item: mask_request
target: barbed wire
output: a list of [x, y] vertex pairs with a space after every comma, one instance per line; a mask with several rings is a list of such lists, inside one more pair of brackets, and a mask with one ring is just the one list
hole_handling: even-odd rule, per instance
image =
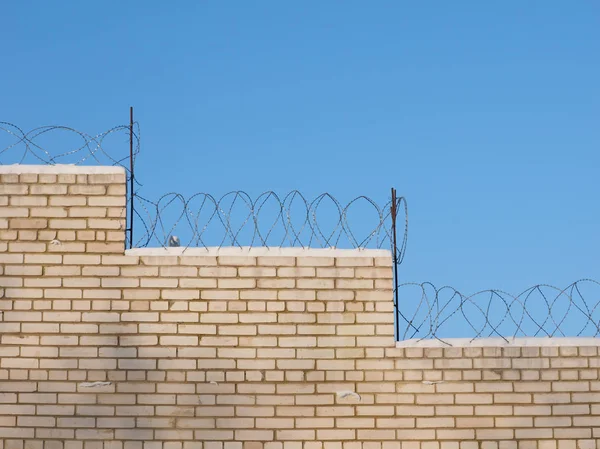
[[[91, 135], [67, 126], [48, 126], [38, 127], [28, 131], [24, 131], [16, 125], [8, 122], [0, 122], [0, 165], [33, 163], [49, 165], [64, 164], [82, 165], [90, 163], [100, 165], [119, 165], [125, 168], [129, 177], [130, 173], [130, 156], [127, 145], [130, 138], [130, 125], [119, 125], [99, 134]], [[61, 131], [75, 137], [77, 141], [70, 150], [55, 151], [48, 147], [48, 143], [44, 144], [39, 140], [43, 138], [56, 138]], [[140, 125], [135, 121], [133, 131], [134, 143], [132, 157], [134, 161], [140, 150]], [[120, 135], [127, 137], [125, 141], [106, 146], [105, 141], [109, 136], [118, 137]], [[64, 145], [66, 140], [61, 138], [58, 144]]]
[[[396, 250], [397, 267], [403, 262], [406, 251], [408, 234], [408, 210], [405, 198], [401, 197], [396, 200], [397, 227], [403, 220], [403, 235], [397, 247], [393, 247], [392, 204], [390, 200], [381, 205], [366, 196], [360, 196], [343, 203], [327, 192], [309, 200], [297, 190], [281, 196], [269, 190], [253, 198], [244, 191], [232, 191], [218, 198], [207, 193], [197, 193], [187, 197], [179, 193], [167, 193], [154, 202], [139, 193], [141, 185], [133, 175], [132, 168], [141, 149], [139, 124], [118, 125], [100, 134], [90, 135], [67, 126], [43, 126], [26, 132], [14, 124], [0, 121], [0, 165], [34, 163], [38, 164], [117, 165], [125, 168], [128, 180], [127, 217], [128, 247], [171, 246], [211, 248], [228, 246], [239, 247], [367, 248]], [[500, 338], [574, 336], [600, 337], [600, 282], [583, 278], [563, 289], [545, 284], [536, 285], [516, 295], [499, 290], [486, 290], [467, 296], [448, 286], [437, 288], [430, 282], [399, 284], [397, 277], [394, 281], [396, 298], [398, 340], [419, 339], [436, 339], [446, 343], [445, 338], [463, 336], [473, 339], [496, 336]], [[77, 142], [69, 150], [53, 151], [52, 146], [41, 141], [63, 132], [75, 137]], [[106, 144], [110, 136], [124, 140]], [[136, 241], [132, 238], [134, 223], [137, 231]], [[65, 143], [62, 138], [58, 144], [64, 147]]]
[[[329, 193], [322, 194], [309, 201], [300, 191], [293, 191], [281, 196], [272, 191], [264, 192], [253, 199], [247, 192], [234, 191], [217, 198], [206, 193], [196, 193], [187, 198], [178, 193], [169, 193], [154, 201], [149, 200], [136, 193], [134, 198], [138, 235], [140, 226], [144, 231], [135, 243], [136, 248], [157, 244], [164, 247], [173, 246], [173, 237], [177, 236], [179, 245], [185, 248], [191, 247], [285, 247], [350, 248], [391, 248], [391, 203], [380, 206], [373, 200], [365, 196], [359, 196], [346, 203], [342, 203]], [[398, 209], [404, 216], [404, 236], [398, 249], [399, 261], [404, 258], [407, 243], [408, 223], [406, 199], [398, 198]], [[360, 224], [352, 224], [349, 216], [360, 214]]]
[[[142, 232], [132, 238], [128, 232], [126, 244], [130, 247], [144, 247], [155, 244], [166, 247], [173, 243], [172, 238], [178, 237], [183, 247], [263, 246], [371, 248], [391, 248], [391, 229], [390, 202], [381, 207], [369, 197], [361, 196], [343, 204], [330, 194], [325, 193], [310, 201], [297, 190], [281, 197], [274, 192], [265, 192], [253, 200], [247, 193], [240, 191], [231, 192], [218, 198], [206, 193], [197, 193], [187, 198], [180, 193], [168, 193], [154, 202], [139, 194], [139, 177], [133, 177], [136, 187], [132, 189], [129, 182], [132, 178], [131, 168], [140, 152], [140, 128], [138, 122], [133, 122], [133, 132], [130, 136], [131, 125], [120, 125], [98, 134], [92, 135], [67, 126], [43, 126], [27, 131], [12, 123], [0, 121], [0, 164], [25, 164], [120, 165], [127, 171], [128, 187], [127, 209], [128, 213], [128, 231], [135, 222]], [[398, 260], [402, 261], [406, 249], [408, 225], [406, 201], [400, 197], [397, 202], [399, 213], [404, 213], [405, 219], [404, 237], [398, 249]], [[65, 141], [73, 140], [61, 132], [76, 138], [70, 149], [64, 150]], [[356, 213], [361, 215], [353, 224], [348, 215]], [[107, 138], [120, 136], [124, 139], [107, 143]], [[127, 147], [131, 136], [133, 140], [131, 158]], [[63, 147], [59, 152], [53, 149], [59, 145]], [[355, 223], [359, 228], [352, 228]]]
[[398, 340], [422, 339], [435, 339], [445, 342], [443, 338], [463, 336], [473, 339], [488, 337], [500, 337], [506, 341], [510, 338], [523, 337], [558, 337], [563, 336], [600, 337], [600, 283], [591, 279], [582, 279], [562, 288], [544, 284], [535, 285], [516, 295], [499, 290], [484, 290], [471, 295], [464, 295], [452, 287], [446, 286], [437, 289], [432, 283], [406, 283], [397, 286], [400, 299], [398, 318], [402, 329], [399, 333]]

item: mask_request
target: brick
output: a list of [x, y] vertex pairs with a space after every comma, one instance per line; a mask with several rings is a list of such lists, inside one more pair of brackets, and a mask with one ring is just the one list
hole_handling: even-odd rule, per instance
[[120, 322], [120, 314], [113, 312], [84, 312], [81, 318], [83, 322]]
[[4, 298], [17, 298], [19, 299], [24, 298], [43, 298], [43, 290], [34, 288], [6, 288], [4, 292]]
[[100, 279], [93, 277], [78, 277], [76, 278], [67, 278], [63, 279], [62, 285], [65, 287], [93, 288], [100, 287]]
[[67, 209], [60, 207], [32, 207], [29, 211], [29, 216], [32, 217], [60, 218], [63, 218], [67, 217]]
[[575, 404], [571, 405], [552, 405], [552, 415], [585, 415], [590, 413], [590, 406], [587, 404]]
[[200, 291], [196, 290], [189, 290], [178, 289], [174, 290], [162, 290], [161, 295], [162, 299], [169, 300], [196, 300], [200, 298]]
[[176, 322], [180, 323], [187, 322], [198, 322], [199, 314], [190, 312], [186, 313], [176, 313], [171, 312], [167, 313], [160, 313], [160, 320], [163, 322]]
[[13, 230], [20, 229], [44, 229], [48, 227], [48, 220], [44, 218], [14, 218], [9, 220], [9, 228]]
[[177, 346], [194, 346], [198, 345], [198, 337], [194, 336], [160, 336], [160, 344], [170, 346], [170, 345]]
[[239, 299], [239, 295], [240, 295], [239, 291], [225, 290], [202, 290], [201, 293], [201, 298], [204, 300], [235, 300]]
[[154, 300], [159, 299], [160, 295], [160, 290], [156, 289], [154, 290], [146, 289], [137, 288], [133, 289], [123, 289], [123, 298], [127, 300]]
[[337, 257], [335, 260], [335, 265], [338, 267], [369, 267], [374, 266], [374, 259], [369, 257]]
[[124, 207], [126, 203], [126, 199], [124, 195], [122, 196], [112, 196], [106, 195], [108, 196], [91, 196], [88, 200], [88, 205], [93, 207], [95, 206], [118, 207]]
[[[573, 417], [534, 417], [535, 427], [553, 427], [551, 428], [560, 427], [568, 427], [572, 426], [573, 422]], [[578, 417], [575, 417], [575, 425], [581, 425], [577, 421]]]
[[133, 324], [124, 324], [121, 323], [117, 324], [100, 324], [100, 334], [133, 334], [137, 333], [137, 325]]
[[274, 279], [257, 279], [257, 288], [262, 289], [290, 289], [295, 287], [296, 283], [295, 279], [282, 279], [276, 278]]
[[296, 288], [303, 289], [334, 289], [334, 279], [310, 279], [300, 278], [296, 280]]
[[129, 288], [138, 287], [140, 284], [139, 279], [135, 278], [128, 278], [119, 277], [115, 278], [102, 278], [101, 282], [102, 288]]
[[391, 279], [393, 275], [391, 268], [372, 268], [355, 268], [355, 275], [357, 279]]
[[375, 266], [380, 267], [392, 267], [393, 265], [393, 261], [392, 257], [376, 257], [375, 259], [374, 257], [374, 262]]
[[[12, 428], [0, 427], [0, 438], [33, 438], [35, 429], [16, 428]], [[5, 449], [23, 449], [22, 440], [6, 440], [6, 444]], [[10, 441], [14, 441], [15, 443], [20, 442], [20, 444], [14, 444]]]
[[2, 277], [0, 280], [0, 287], [22, 287], [24, 283], [23, 279], [19, 277], [11, 277], [5, 276], [7, 277]]
[[9, 252], [22, 253], [42, 253], [46, 251], [46, 244], [39, 242], [10, 242], [8, 246]]
[[238, 441], [272, 441], [275, 433], [271, 430], [235, 430], [235, 439]]
[[228, 277], [237, 277], [237, 269], [232, 267], [218, 267], [208, 266], [206, 267], [200, 267], [198, 270], [198, 275], [201, 277], [221, 278]]
[[[126, 266], [121, 268], [120, 267], [120, 272], [121, 276], [128, 277], [156, 276], [158, 276], [158, 267], [134, 266]], [[93, 256], [98, 258], [100, 261], [100, 256]], [[117, 271], [116, 275], [120, 274]]]
[[[166, 279], [156, 278], [141, 278], [139, 285], [143, 288], [177, 288], [178, 284], [178, 280], [173, 278]], [[137, 283], [133, 286], [138, 287]], [[134, 281], [138, 281], [135, 278]]]
[[[100, 185], [87, 185], [75, 184], [77, 185], [68, 186], [68, 191], [69, 195], [105, 195], [107, 190], [106, 186]], [[65, 187], [65, 193], [67, 193], [67, 186], [63, 186]]]
[[123, 241], [117, 242], [86, 242], [86, 251], [93, 253], [118, 253], [124, 249]]
[[393, 336], [389, 337], [357, 337], [357, 346], [376, 347], [387, 347], [393, 345]]
[[253, 278], [266, 277], [275, 277], [277, 274], [277, 269], [270, 267], [262, 267], [242, 267], [238, 268], [238, 273], [240, 277], [249, 277]]
[[159, 321], [159, 314], [155, 312], [132, 312], [130, 313], [122, 313], [120, 316], [120, 320], [126, 322], [130, 321], [137, 322], [155, 322]]
[[10, 218], [19, 217], [28, 217], [29, 215], [29, 210], [28, 208], [16, 207], [4, 207], [0, 208], [0, 217]]
[[312, 267], [281, 267], [277, 269], [277, 275], [281, 278], [295, 278], [312, 277], [316, 277], [316, 269]]
[[86, 220], [82, 219], [52, 219], [47, 223], [51, 229], [84, 229], [88, 226]]
[[54, 184], [54, 185], [50, 184], [46, 185], [34, 184], [29, 187], [29, 193], [32, 195], [67, 195], [67, 185]]
[[[315, 300], [317, 296], [317, 292], [314, 290], [282, 290], [277, 292], [277, 299], [285, 301], [311, 301]], [[289, 303], [286, 308], [291, 311], [293, 306]], [[302, 305], [302, 312], [304, 309], [304, 305]]]
[[196, 277], [198, 274], [198, 270], [196, 267], [186, 266], [161, 266], [160, 269], [160, 276], [169, 277]]
[[41, 174], [39, 175], [38, 176], [38, 182], [44, 184], [50, 184], [57, 183], [58, 178], [57, 175], [53, 174]]
[[183, 288], [204, 289], [213, 289], [217, 288], [217, 279], [199, 278], [180, 278], [179, 281], [179, 287]]
[[17, 239], [23, 241], [40, 241], [40, 242], [49, 240], [53, 239], [56, 233], [55, 231], [44, 230], [40, 231], [32, 230], [21, 230], [17, 232]]
[[296, 264], [298, 267], [302, 267], [306, 266], [311, 267], [325, 267], [334, 266], [335, 259], [331, 257], [297, 257]]
[[62, 260], [63, 264], [68, 265], [96, 265], [101, 263], [101, 257], [98, 255], [85, 255], [64, 255]]
[[526, 415], [540, 416], [545, 415], [550, 415], [552, 410], [550, 406], [521, 405], [515, 405], [513, 409], [513, 413], [517, 416]]
[[256, 287], [256, 280], [252, 279], [218, 279], [218, 289], [252, 289]]
[[3, 181], [0, 185], [0, 195], [26, 195], [30, 188], [26, 185], [11, 185]]
[[138, 265], [140, 262], [140, 256], [118, 255], [101, 255], [101, 263], [104, 265]]
[[256, 257], [240, 256], [218, 256], [217, 259], [218, 265], [225, 266], [255, 266], [257, 261]]
[[343, 289], [359, 290], [364, 289], [372, 290], [374, 288], [374, 284], [373, 280], [367, 279], [336, 279], [335, 284], [336, 288]]
[[[357, 323], [393, 323], [393, 315], [386, 313], [378, 313], [370, 312], [372, 313], [361, 314], [357, 315]], [[456, 359], [455, 365], [460, 365], [456, 368], [465, 368], [467, 369], [471, 367], [470, 360], [464, 361], [460, 361], [460, 359]], [[448, 365], [452, 364], [451, 359], [437, 359], [436, 362], [437, 364], [444, 363]], [[451, 369], [451, 366], [447, 367]]]
[[262, 256], [257, 258], [257, 263], [259, 266], [272, 267], [295, 266], [296, 262], [295, 257], [268, 256]]
[[88, 218], [87, 221], [87, 229], [107, 230], [120, 230], [124, 229], [124, 220], [119, 218]]

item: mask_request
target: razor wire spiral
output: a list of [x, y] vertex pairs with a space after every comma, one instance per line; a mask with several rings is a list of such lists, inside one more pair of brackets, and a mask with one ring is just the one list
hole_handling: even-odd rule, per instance
[[[187, 198], [177, 192], [164, 195], [157, 201], [151, 201], [136, 193], [134, 199], [136, 218], [143, 229], [142, 235], [135, 243], [136, 248], [157, 244], [166, 248], [171, 235], [184, 235], [183, 247], [257, 247], [348, 248], [391, 248], [391, 203], [380, 206], [373, 200], [363, 195], [344, 204], [327, 192], [309, 200], [297, 190], [281, 196], [272, 191], [265, 192], [254, 198], [242, 191], [232, 191], [218, 198], [206, 193], [197, 193]], [[399, 261], [404, 257], [408, 228], [406, 200], [400, 197], [397, 201], [400, 211], [404, 212], [404, 236], [398, 249]], [[364, 225], [360, 231], [353, 228], [349, 214], [361, 214]]]
[[[398, 267], [403, 262], [406, 251], [408, 232], [408, 213], [406, 200], [401, 197], [396, 200], [396, 220], [399, 236], [397, 248], [393, 247], [392, 206], [391, 201], [380, 204], [365, 196], [359, 196], [348, 202], [342, 202], [327, 192], [309, 200], [297, 190], [281, 196], [269, 190], [254, 198], [242, 191], [233, 191], [219, 197], [204, 193], [197, 193], [187, 197], [179, 193], [169, 193], [152, 202], [140, 194], [140, 187], [131, 170], [140, 151], [140, 131], [138, 123], [117, 126], [99, 134], [92, 135], [64, 126], [43, 126], [26, 132], [14, 124], [0, 121], [0, 164], [24, 164], [120, 165], [126, 170], [128, 182], [128, 231], [135, 225], [136, 237], [127, 241], [129, 247], [170, 246], [174, 236], [184, 252], [189, 247], [270, 247], [393, 249]], [[449, 286], [438, 288], [429, 282], [400, 284], [394, 279], [394, 293], [400, 298], [396, 307], [398, 323], [397, 340], [434, 339], [439, 340], [462, 333], [472, 339], [491, 337], [503, 338], [577, 336], [600, 337], [600, 283], [590, 279], [582, 279], [563, 288], [542, 284], [536, 285], [516, 295], [499, 290], [484, 290], [468, 296]], [[68, 151], [53, 152], [43, 139], [61, 133], [74, 137], [76, 142]], [[133, 152], [124, 151], [131, 138]], [[123, 140], [110, 141], [112, 137]]]
[[485, 290], [469, 295], [464, 295], [452, 287], [446, 286], [437, 289], [432, 283], [406, 283], [397, 286], [400, 299], [398, 314], [401, 330], [398, 340], [420, 339], [436, 339], [441, 341], [450, 336], [454, 337], [462, 331], [467, 338], [475, 339], [489, 337], [496, 337], [504, 339], [522, 337], [600, 337], [600, 283], [590, 279], [582, 279], [562, 288], [544, 284], [535, 285], [518, 294], [512, 294], [499, 290]]
[[[130, 125], [119, 125], [99, 134], [91, 135], [67, 126], [48, 126], [38, 127], [28, 131], [24, 131], [16, 125], [6, 122], [0, 122], [0, 165], [31, 163], [49, 165], [63, 164], [78, 165], [90, 164], [101, 165], [118, 165], [124, 167], [129, 177], [130, 173], [129, 152], [124, 152], [122, 147], [116, 149], [117, 145], [108, 145], [104, 142], [110, 137], [125, 137], [129, 143]], [[45, 144], [40, 141], [46, 138], [57, 137], [62, 132], [70, 137], [74, 137], [77, 142], [67, 151], [54, 152]], [[140, 153], [140, 131], [138, 123], [134, 123], [134, 143], [132, 156], [133, 160]]]

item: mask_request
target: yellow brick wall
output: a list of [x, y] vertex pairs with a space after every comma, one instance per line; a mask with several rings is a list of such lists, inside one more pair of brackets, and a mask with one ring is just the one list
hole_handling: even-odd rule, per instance
[[600, 447], [600, 357], [598, 346], [395, 348], [391, 259], [380, 252], [346, 252], [284, 251], [202, 253], [197, 250], [178, 255], [124, 252], [125, 174], [114, 169], [22, 167], [22, 173], [0, 169], [0, 449], [530, 449], [584, 449]]

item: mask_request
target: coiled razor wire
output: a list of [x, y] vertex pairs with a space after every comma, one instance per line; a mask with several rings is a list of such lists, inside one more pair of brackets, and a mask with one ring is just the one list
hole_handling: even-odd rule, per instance
[[[132, 200], [134, 205], [133, 217], [128, 217], [128, 228], [134, 221], [144, 231], [128, 246], [145, 247], [151, 245], [168, 246], [172, 237], [182, 237], [181, 247], [264, 246], [268, 247], [279, 246], [332, 248], [337, 247], [360, 248], [391, 248], [391, 221], [390, 202], [381, 207], [371, 199], [361, 195], [344, 205], [330, 194], [325, 193], [309, 201], [298, 190], [281, 197], [274, 192], [265, 192], [253, 200], [247, 193], [241, 191], [231, 192], [219, 198], [206, 193], [198, 193], [186, 198], [178, 193], [165, 194], [157, 201], [152, 201], [135, 192], [128, 193], [128, 211]], [[118, 125], [100, 134], [93, 135], [65, 126], [43, 126], [27, 131], [10, 122], [0, 122], [0, 164], [21, 164], [118, 165], [125, 169], [129, 181], [132, 176], [131, 169], [140, 150], [140, 128], [137, 122], [133, 122], [133, 152], [123, 151], [130, 138], [131, 125]], [[58, 136], [63, 146], [65, 133], [76, 138], [72, 148], [53, 153], [42, 140]], [[404, 237], [398, 250], [399, 260], [403, 259], [406, 246], [408, 218], [405, 199], [399, 198], [398, 207], [405, 215]], [[361, 230], [353, 229], [348, 213], [360, 214]], [[111, 142], [107, 146], [106, 139], [110, 136], [123, 137], [123, 142]], [[136, 190], [142, 185], [135, 178]]]
[[508, 338], [527, 337], [600, 337], [600, 283], [591, 279], [582, 279], [562, 288], [544, 284], [535, 285], [516, 295], [499, 290], [484, 290], [471, 295], [465, 295], [448, 285], [437, 289], [432, 283], [406, 283], [397, 286], [401, 304], [398, 312], [402, 333], [397, 336], [399, 340], [422, 339], [437, 339], [445, 343], [444, 339], [462, 333], [473, 340], [486, 337], [499, 337], [508, 342]]
[[[295, 190], [281, 197], [270, 190], [253, 199], [244, 191], [233, 191], [218, 198], [203, 192], [187, 197], [178, 193], [170, 193], [152, 201], [129, 189], [127, 210], [134, 201], [133, 217], [128, 216], [129, 226], [136, 222], [136, 230], [143, 230], [131, 247], [146, 247], [151, 245], [170, 246], [175, 235], [184, 252], [189, 247], [241, 247], [364, 248], [393, 248], [391, 202], [380, 205], [368, 197], [360, 196], [344, 204], [327, 192], [310, 200]], [[499, 290], [486, 290], [467, 296], [448, 286], [437, 288], [430, 282], [399, 284], [396, 278], [394, 285], [400, 299], [397, 314], [401, 330], [397, 336], [398, 340], [419, 339], [436, 339], [449, 344], [443, 339], [463, 333], [471, 339], [494, 337], [502, 338], [574, 336], [600, 337], [600, 282], [584, 278], [563, 288], [540, 284], [515, 295]], [[116, 126], [103, 133], [91, 135], [66, 126], [43, 126], [26, 132], [14, 124], [0, 121], [0, 164], [25, 164], [120, 165], [126, 170], [128, 180], [133, 180], [131, 170], [140, 151], [140, 127], [135, 121], [131, 135], [131, 124]], [[397, 263], [402, 264], [405, 255], [408, 233], [408, 213], [406, 200], [401, 197], [396, 202], [397, 223], [404, 221], [403, 236], [396, 249]], [[41, 143], [44, 138], [61, 132], [75, 136], [78, 143], [68, 150], [54, 153]], [[106, 144], [106, 138], [123, 136], [123, 142], [116, 145]], [[132, 154], [124, 150], [131, 136], [134, 141]], [[350, 215], [360, 217], [355, 222]]]
[[[309, 200], [297, 190], [281, 196], [272, 191], [265, 192], [254, 198], [242, 191], [232, 191], [218, 198], [206, 193], [197, 193], [187, 198], [177, 192], [164, 195], [157, 201], [151, 201], [136, 193], [134, 199], [136, 219], [144, 230], [135, 247], [146, 247], [152, 245], [168, 246], [172, 235], [184, 236], [185, 241], [180, 243], [184, 250], [190, 247], [257, 247], [348, 248], [391, 248], [391, 203], [380, 206], [373, 200], [365, 196], [357, 197], [347, 203], [342, 203], [327, 192]], [[398, 202], [400, 212], [404, 214], [404, 236], [398, 249], [399, 260], [403, 259], [407, 243], [408, 221], [406, 201], [401, 197]], [[361, 230], [353, 228], [349, 215], [360, 214]]]
[[[129, 151], [122, 150], [129, 141], [130, 125], [122, 125], [114, 127], [103, 133], [91, 135], [66, 126], [45, 126], [36, 128], [26, 132], [16, 125], [6, 122], [0, 122], [0, 165], [32, 163], [50, 165], [63, 164], [82, 165], [86, 164], [103, 165], [118, 165], [124, 167], [130, 177], [130, 158]], [[40, 140], [45, 137], [52, 137], [60, 132], [74, 136], [79, 143], [75, 144], [71, 149], [55, 154], [43, 146]], [[132, 157], [135, 163], [135, 157], [140, 153], [140, 130], [137, 121], [134, 125], [134, 144]], [[104, 141], [110, 136], [120, 136], [124, 136], [123, 146], [107, 148]], [[4, 138], [8, 138], [8, 143], [4, 143]]]

